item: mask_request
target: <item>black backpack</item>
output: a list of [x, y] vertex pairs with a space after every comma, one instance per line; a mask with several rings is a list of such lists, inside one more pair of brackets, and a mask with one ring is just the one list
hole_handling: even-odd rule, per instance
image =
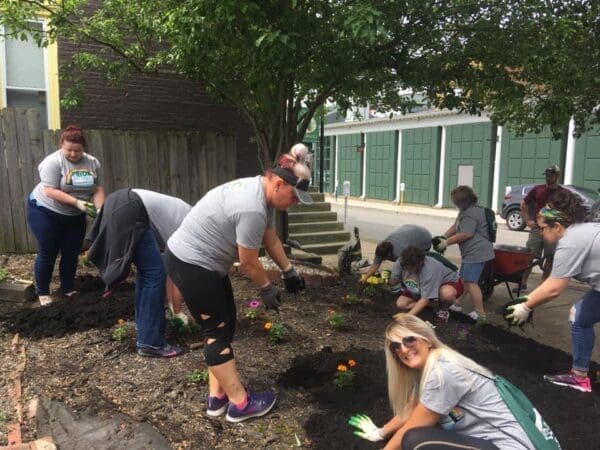
[[491, 209], [487, 207], [481, 207], [484, 209], [484, 213], [490, 242], [495, 243], [497, 236], [497, 227], [496, 216], [495, 212]]

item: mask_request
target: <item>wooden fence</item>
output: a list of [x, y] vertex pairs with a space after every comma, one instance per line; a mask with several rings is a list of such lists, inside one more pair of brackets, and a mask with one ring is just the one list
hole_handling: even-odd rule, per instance
[[[86, 151], [99, 159], [102, 165], [102, 184], [107, 194], [121, 188], [130, 187], [144, 188], [178, 197], [192, 204], [202, 197], [210, 188], [234, 178], [237, 155], [235, 138], [214, 133], [105, 130], [90, 130], [85, 132], [87, 143]], [[33, 188], [39, 181], [37, 166], [45, 156], [57, 150], [61, 131], [41, 130], [37, 113], [33, 110], [18, 110], [7, 108], [0, 111], [0, 252], [21, 253], [36, 251], [35, 239], [29, 230], [26, 219], [26, 199]]]

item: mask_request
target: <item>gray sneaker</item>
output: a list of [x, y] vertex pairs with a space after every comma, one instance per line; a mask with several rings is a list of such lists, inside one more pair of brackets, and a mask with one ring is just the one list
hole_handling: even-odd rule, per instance
[[227, 410], [226, 420], [230, 422], [240, 422], [250, 418], [263, 416], [271, 410], [276, 401], [276, 395], [274, 392], [270, 391], [258, 393], [253, 393], [248, 391], [247, 394], [248, 398], [247, 405], [242, 409], [238, 409], [233, 403], [229, 403], [229, 406]]

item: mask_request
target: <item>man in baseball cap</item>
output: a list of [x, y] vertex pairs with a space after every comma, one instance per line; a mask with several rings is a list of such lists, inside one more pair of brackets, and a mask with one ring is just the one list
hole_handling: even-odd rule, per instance
[[[541, 259], [543, 252], [547, 257], [549, 253], [553, 254], [554, 250], [551, 246], [546, 246], [543, 241], [541, 231], [536, 222], [536, 218], [538, 213], [541, 208], [551, 201], [552, 197], [559, 189], [563, 189], [558, 182], [560, 174], [560, 168], [556, 165], [552, 165], [544, 170], [545, 184], [535, 185], [521, 201], [521, 209], [523, 217], [530, 229], [530, 233], [526, 245], [531, 251], [535, 259]], [[527, 289], [527, 282], [532, 269], [527, 269], [523, 274], [520, 286], [512, 290], [519, 295]]]

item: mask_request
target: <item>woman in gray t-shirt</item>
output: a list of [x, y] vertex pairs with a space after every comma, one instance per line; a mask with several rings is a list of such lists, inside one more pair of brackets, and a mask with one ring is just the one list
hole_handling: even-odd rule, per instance
[[457, 220], [444, 234], [442, 244], [436, 246], [436, 250], [444, 250], [448, 245], [459, 244], [461, 259], [460, 276], [464, 282], [465, 288], [471, 298], [474, 309], [468, 316], [479, 323], [487, 322], [479, 281], [485, 262], [494, 258], [493, 246], [488, 232], [484, 209], [478, 205], [478, 198], [472, 189], [467, 186], [457, 186], [451, 193], [451, 199], [459, 210]]
[[81, 128], [70, 124], [62, 133], [60, 141], [60, 148], [46, 157], [38, 166], [40, 182], [33, 190], [28, 198], [27, 217], [29, 226], [37, 241], [38, 251], [34, 265], [36, 289], [41, 305], [47, 305], [53, 301], [49, 289], [50, 281], [57, 256], [60, 251], [61, 257], [59, 265], [60, 286], [62, 294], [69, 297], [75, 293], [74, 285], [78, 256], [81, 251], [86, 227], [86, 214], [95, 217], [97, 209], [102, 207], [105, 196], [100, 177], [100, 162], [94, 157], [84, 152], [86, 141]]
[[[482, 366], [445, 345], [439, 340], [431, 326], [417, 317], [409, 314], [397, 314], [385, 333], [385, 349], [388, 378], [388, 393], [395, 416], [379, 429], [367, 416], [355, 416], [349, 421], [357, 430], [354, 434], [372, 441], [380, 441], [389, 438], [385, 449], [412, 448], [447, 448], [465, 448], [515, 450], [534, 450], [535, 446], [504, 401], [495, 385], [493, 374]], [[549, 428], [544, 428], [548, 440], [551, 435]]]
[[541, 209], [538, 215], [537, 222], [543, 238], [547, 243], [556, 245], [551, 275], [537, 288], [528, 295], [523, 296], [510, 303], [506, 308], [505, 317], [514, 324], [522, 324], [528, 320], [533, 309], [556, 298], [568, 288], [571, 277], [588, 284], [592, 287], [584, 296], [571, 307], [569, 318], [571, 329], [573, 352], [572, 367], [569, 372], [555, 375], [545, 375], [544, 378], [551, 383], [572, 388], [584, 392], [591, 392], [591, 383], [588, 373], [592, 353], [595, 342], [594, 325], [600, 321], [600, 223], [582, 223], [586, 214], [580, 198], [570, 191], [563, 189], [554, 194], [551, 204]]

